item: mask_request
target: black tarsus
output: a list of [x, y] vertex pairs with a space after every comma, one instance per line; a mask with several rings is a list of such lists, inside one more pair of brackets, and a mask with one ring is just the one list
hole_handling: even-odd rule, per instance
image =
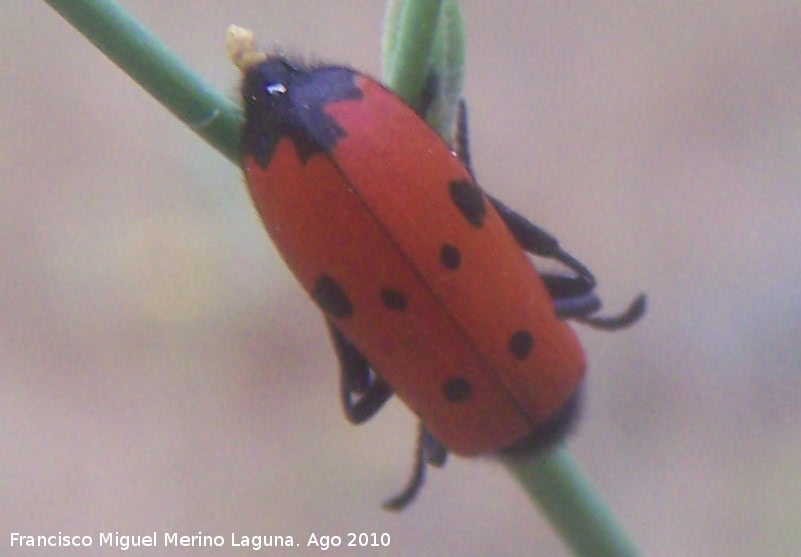
[[612, 331], [627, 327], [639, 320], [645, 313], [647, 306], [647, 298], [645, 294], [641, 293], [630, 303], [627, 309], [618, 314], [606, 316], [575, 315], [571, 317], [580, 322], [600, 330]]

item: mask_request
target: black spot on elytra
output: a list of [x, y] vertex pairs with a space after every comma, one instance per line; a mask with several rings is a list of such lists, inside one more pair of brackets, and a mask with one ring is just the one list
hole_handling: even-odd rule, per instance
[[461, 260], [461, 255], [459, 251], [455, 246], [445, 243], [440, 250], [440, 261], [442, 265], [449, 269], [454, 270], [459, 267]]
[[298, 157], [304, 163], [314, 154], [330, 151], [341, 137], [345, 137], [346, 132], [323, 110], [328, 103], [349, 99], [354, 100], [361, 98], [363, 93], [355, 84], [356, 73], [346, 68], [338, 67], [324, 67], [312, 68], [297, 66], [280, 57], [274, 57], [252, 67], [244, 77], [241, 90], [245, 109], [245, 123], [243, 131], [243, 154], [253, 156], [262, 167], [267, 166], [272, 158], [277, 144], [282, 137], [289, 137], [295, 144]]
[[354, 310], [352, 302], [340, 285], [331, 276], [323, 274], [317, 279], [313, 288], [311, 296], [315, 301], [325, 312], [334, 317], [342, 319], [348, 318], [352, 315]]
[[487, 212], [484, 196], [478, 187], [471, 182], [465, 180], [451, 181], [448, 187], [451, 199], [468, 222], [475, 227], [481, 227]]
[[444, 382], [442, 386], [443, 394], [447, 401], [457, 403], [464, 402], [472, 396], [472, 388], [468, 381], [461, 377], [454, 377]]
[[397, 311], [401, 311], [405, 309], [407, 304], [406, 298], [400, 291], [387, 288], [381, 290], [381, 298], [385, 306], [390, 309]]
[[525, 330], [519, 330], [510, 336], [508, 346], [508, 350], [516, 359], [521, 360], [525, 359], [531, 351], [534, 345], [534, 341], [531, 333]]

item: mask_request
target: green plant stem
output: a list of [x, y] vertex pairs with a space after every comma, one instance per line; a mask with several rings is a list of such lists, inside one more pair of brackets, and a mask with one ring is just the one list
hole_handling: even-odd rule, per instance
[[112, 0], [44, 0], [151, 95], [210, 144], [235, 163], [239, 163], [239, 141], [241, 122], [241, 112], [235, 103], [211, 87], [185, 64], [165, 45], [129, 13]]
[[425, 83], [443, 0], [422, 0], [418, 1], [398, 0], [389, 0], [387, 8], [382, 53], [382, 73], [385, 84], [411, 106], [418, 106]]
[[[241, 113], [236, 104], [210, 87], [150, 32], [112, 0], [45, 0], [124, 71], [181, 120], [234, 163], [239, 163]], [[524, 464], [504, 461], [510, 472], [545, 514], [576, 555], [583, 557], [636, 557], [638, 553], [582, 472], [564, 449], [558, 448]], [[390, 72], [389, 83], [403, 92], [405, 99], [418, 99], [422, 90], [440, 15], [440, 1], [417, 0], [418, 10], [405, 11], [403, 0], [391, 0], [388, 12], [388, 36], [385, 40], [384, 52], [385, 68]], [[454, 43], [444, 46], [447, 58], [462, 64], [461, 27], [460, 16], [450, 19], [453, 29], [441, 34]], [[461, 70], [453, 67], [453, 91], [460, 90]], [[391, 17], [400, 17], [403, 21], [393, 21]]]
[[504, 464], [546, 516], [576, 556], [583, 557], [637, 557], [639, 553], [578, 465], [563, 446], [558, 446], [530, 461], [504, 460]]
[[426, 95], [425, 119], [446, 141], [453, 146], [457, 108], [462, 96], [462, 86], [464, 66], [464, 24], [458, 0], [388, 0], [385, 15], [384, 32], [382, 42], [382, 81], [411, 106], [420, 107], [422, 98]]
[[465, 54], [464, 22], [458, 0], [444, 0], [441, 7], [431, 58], [430, 76], [435, 76], [439, 85], [438, 90], [428, 110], [427, 120], [449, 144], [454, 145], [455, 123], [457, 118], [458, 106], [463, 97], [463, 85]]

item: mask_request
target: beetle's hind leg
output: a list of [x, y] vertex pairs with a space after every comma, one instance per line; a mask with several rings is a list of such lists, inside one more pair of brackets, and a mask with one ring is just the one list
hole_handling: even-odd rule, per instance
[[406, 486], [399, 494], [384, 502], [383, 507], [388, 510], [397, 511], [402, 510], [414, 500], [422, 488], [425, 478], [425, 472], [428, 465], [439, 467], [443, 466], [447, 457], [447, 449], [435, 438], [431, 434], [422, 422], [420, 422], [418, 442], [415, 454], [415, 461], [412, 474]]
[[585, 288], [587, 284], [578, 277], [544, 273], [541, 278], [554, 302], [554, 306], [557, 316], [563, 319], [572, 319], [601, 330], [614, 330], [626, 327], [640, 319], [645, 312], [647, 304], [645, 294], [640, 294], [630, 303], [627, 309], [618, 314], [607, 316], [592, 315], [601, 308], [601, 301], [595, 293]]
[[368, 362], [358, 350], [331, 321], [327, 320], [333, 343], [340, 365], [340, 377], [341, 396], [344, 412], [348, 420], [355, 424], [363, 423], [376, 414], [393, 393], [392, 388], [379, 376], [372, 371]]

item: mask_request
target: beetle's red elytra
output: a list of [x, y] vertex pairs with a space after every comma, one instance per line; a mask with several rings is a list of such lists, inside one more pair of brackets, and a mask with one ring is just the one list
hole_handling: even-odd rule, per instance
[[[307, 67], [278, 56], [268, 57], [252, 50], [252, 36], [239, 34], [239, 40], [231, 40], [233, 57], [243, 71], [242, 93], [246, 115], [243, 133], [242, 166], [257, 211], [289, 268], [326, 316], [340, 363], [345, 414], [356, 424], [370, 418], [394, 392], [420, 417], [422, 428], [415, 475], [406, 490], [388, 504], [392, 509], [405, 506], [421, 487], [424, 463], [442, 464], [447, 449], [463, 456], [499, 451], [528, 452], [560, 438], [573, 420], [586, 363], [578, 338], [562, 318], [570, 317], [607, 330], [626, 326], [640, 317], [646, 307], [642, 295], [621, 315], [606, 319], [592, 315], [600, 305], [589, 270], [559, 247], [555, 239], [486, 193], [474, 182], [467, 152], [466, 113], [461, 107], [458, 156], [416, 112], [378, 82], [349, 68], [334, 66]], [[572, 271], [571, 275], [539, 274], [525, 252], [557, 259]]]

